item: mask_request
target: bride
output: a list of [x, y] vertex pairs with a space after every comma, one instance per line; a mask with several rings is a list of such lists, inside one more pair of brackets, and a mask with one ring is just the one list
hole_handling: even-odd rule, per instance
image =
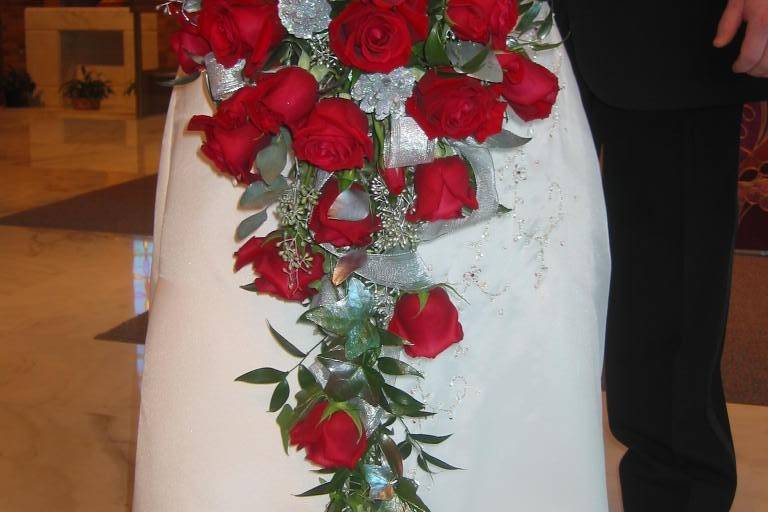
[[[392, 127], [384, 157], [389, 170], [369, 182], [373, 201], [414, 193], [400, 212], [430, 233], [418, 247], [417, 271], [388, 272], [392, 281], [405, 279], [410, 272], [439, 285], [414, 296], [380, 293], [361, 269], [376, 266], [346, 261], [356, 273], [346, 277], [347, 295], [365, 294], [390, 318], [389, 331], [406, 340], [405, 354], [385, 346], [381, 354], [399, 359], [386, 385], [395, 385], [424, 406], [389, 427], [389, 412], [369, 405], [357, 414], [345, 416], [349, 401], [325, 421], [339, 436], [348, 430], [336, 414], [355, 419], [361, 434], [351, 441], [354, 452], [314, 445], [322, 407], [292, 418], [286, 442], [304, 449], [285, 454], [275, 416], [264, 411], [285, 401], [271, 386], [250, 385], [248, 382], [281, 380], [253, 374], [254, 367], [292, 368], [299, 361], [289, 353], [309, 352], [319, 339], [311, 323], [296, 321], [308, 308], [299, 301], [275, 300], [281, 292], [262, 265], [255, 277], [250, 266], [260, 249], [243, 235], [261, 221], [258, 238], [278, 228], [278, 213], [285, 216], [284, 200], [267, 208], [268, 214], [241, 224], [240, 242], [232, 236], [232, 229], [253, 213], [236, 208], [245, 188], [230, 183], [260, 183], [251, 173], [239, 174], [218, 146], [215, 119], [238, 115], [241, 105], [228, 99], [216, 110], [208, 95], [229, 95], [264, 61], [230, 59], [221, 34], [238, 25], [244, 0], [203, 0], [203, 13], [196, 12], [195, 1], [169, 7], [182, 18], [185, 27], [173, 40], [183, 68], [194, 77], [206, 63], [207, 78], [174, 89], [164, 134], [155, 218], [155, 278], [141, 399], [134, 512], [324, 511], [330, 496], [295, 497], [332, 477], [315, 466], [364, 468], [367, 484], [378, 492], [375, 508], [331, 505], [327, 510], [421, 510], [400, 485], [393, 496], [387, 480], [418, 484], [418, 496], [434, 512], [505, 510], [548, 512], [606, 512], [600, 384], [609, 269], [606, 226], [599, 167], [576, 85], [565, 50], [547, 45], [560, 39], [539, 3], [526, 5], [528, 10], [517, 19], [516, 5], [502, 0], [448, 0], [446, 17], [430, 11], [430, 32], [446, 27], [460, 40], [527, 50], [536, 62], [500, 51], [485, 58], [505, 73], [498, 90], [510, 106], [504, 116], [502, 137], [483, 127], [449, 126], [464, 135], [444, 138], [429, 111], [458, 88], [432, 88], [439, 77], [431, 71], [417, 79], [412, 99], [400, 105], [396, 93], [369, 109], [374, 129], [378, 110], [387, 107], [397, 114], [390, 121], [412, 135], [415, 118], [422, 145], [442, 157], [416, 166], [416, 178]], [[315, 238], [325, 237], [326, 259], [361, 240], [371, 248], [392, 248], [392, 238], [413, 236], [356, 210], [357, 184], [344, 197], [356, 220], [339, 220], [324, 210], [325, 187], [310, 222]], [[357, 62], [333, 37], [352, 38], [385, 14], [409, 8], [396, 0], [359, 0], [346, 6], [331, 24], [331, 49], [336, 53], [324, 63]], [[386, 462], [373, 466], [362, 440], [384, 434], [386, 428], [407, 456], [401, 472], [387, 452]], [[299, 6], [308, 9], [326, 2], [281, 0], [279, 15], [294, 36], [328, 14], [301, 17], [290, 9]], [[453, 195], [430, 200], [436, 186], [426, 177], [471, 165], [476, 178], [458, 191], [454, 180], [441, 189]], [[325, 154], [302, 142], [302, 130], [318, 120], [287, 121], [299, 160], [322, 159]], [[311, 352], [305, 367], [315, 387], [350, 375], [313, 363]], [[406, 59], [431, 38], [413, 13]], [[515, 96], [513, 77], [532, 77], [549, 94]], [[258, 32], [260, 47], [276, 48], [286, 34], [278, 28]], [[312, 307], [327, 303], [328, 282], [300, 292], [313, 299]], [[350, 175], [316, 173], [337, 195]], [[365, 109], [365, 87], [349, 87], [340, 98], [352, 98]], [[324, 275], [318, 255], [301, 271], [314, 277]], [[363, 233], [338, 227], [345, 222], [372, 222]], [[408, 311], [423, 312], [429, 324], [413, 326]], [[458, 212], [450, 222], [439, 212], [460, 200]], [[349, 131], [355, 120], [353, 113], [340, 117], [338, 125]], [[495, 122], [499, 104], [494, 98], [485, 125]], [[459, 50], [449, 55], [455, 68], [466, 64]], [[449, 37], [436, 39], [448, 49], [461, 47]], [[472, 19], [472, 6], [494, 11]], [[293, 346], [279, 345], [266, 324]], [[301, 85], [301, 74], [291, 78], [292, 95]], [[252, 90], [277, 78], [261, 75]], [[506, 26], [497, 10], [515, 14]], [[267, 157], [257, 161], [263, 175], [269, 167]], [[380, 11], [350, 14], [351, 6]], [[236, 252], [239, 271], [233, 273], [230, 255]], [[274, 141], [291, 140], [285, 127]], [[326, 118], [317, 126], [337, 128]], [[292, 372], [288, 386], [299, 389]]]

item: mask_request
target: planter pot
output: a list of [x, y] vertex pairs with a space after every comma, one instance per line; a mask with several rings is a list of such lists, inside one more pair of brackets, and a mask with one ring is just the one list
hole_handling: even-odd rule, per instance
[[98, 110], [100, 107], [101, 100], [92, 98], [71, 98], [74, 109], [81, 110]]

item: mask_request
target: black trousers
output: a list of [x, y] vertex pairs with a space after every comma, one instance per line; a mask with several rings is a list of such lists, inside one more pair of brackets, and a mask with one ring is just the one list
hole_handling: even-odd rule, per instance
[[587, 103], [594, 132], [602, 151], [613, 263], [605, 368], [609, 419], [612, 432], [629, 449], [619, 465], [625, 512], [724, 512], [730, 508], [736, 489], [735, 456], [721, 382], [720, 366], [729, 299], [733, 247], [737, 215], [738, 148], [741, 105], [681, 111], [631, 111], [613, 108], [591, 98]]

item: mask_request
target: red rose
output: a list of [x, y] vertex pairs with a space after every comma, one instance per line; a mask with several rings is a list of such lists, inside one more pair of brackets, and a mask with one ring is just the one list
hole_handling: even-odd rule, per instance
[[411, 222], [424, 221], [433, 221], [460, 218], [464, 207], [475, 209], [479, 207], [475, 190], [470, 183], [469, 170], [463, 159], [457, 155], [439, 159], [430, 163], [418, 165], [415, 170], [414, 187], [416, 193], [415, 210], [406, 215], [407, 220]]
[[285, 31], [279, 19], [276, 0], [205, 0], [199, 16], [200, 31], [210, 44], [218, 62], [226, 67], [231, 67], [241, 58], [247, 59], [245, 74], [250, 76], [264, 63], [270, 50], [280, 42], [285, 35]]
[[557, 98], [559, 86], [557, 77], [546, 68], [517, 53], [505, 53], [497, 55], [503, 70], [504, 77], [503, 82], [496, 87], [520, 118], [526, 121], [547, 118], [551, 113], [551, 109]]
[[517, 23], [518, 15], [517, 0], [448, 0], [447, 14], [453, 30], [459, 38], [486, 44], [491, 43], [492, 47], [499, 50], [507, 47], [506, 39]]
[[402, 166], [397, 168], [379, 169], [379, 173], [384, 181], [390, 193], [398, 196], [406, 188], [406, 181], [405, 170]]
[[357, 1], [349, 3], [340, 14], [331, 21], [329, 28], [330, 47], [343, 63], [366, 72], [378, 72], [387, 73], [408, 63], [411, 55], [411, 48], [414, 43], [426, 37], [428, 22], [424, 0], [419, 0], [420, 10], [413, 6], [408, 6], [404, 3], [386, 9], [364, 1]]
[[252, 122], [266, 131], [276, 133], [281, 125], [292, 127], [304, 120], [312, 110], [317, 101], [318, 95], [318, 84], [314, 77], [307, 71], [298, 67], [292, 66], [283, 68], [274, 73], [263, 73], [259, 75], [249, 106], [249, 112]]
[[[365, 219], [355, 221], [334, 219], [330, 217], [328, 211], [340, 193], [338, 182], [330, 179], [323, 189], [322, 193], [309, 221], [309, 226], [314, 234], [314, 240], [319, 243], [330, 243], [337, 247], [352, 246], [363, 246], [371, 243], [371, 234], [380, 229], [380, 221], [376, 216], [370, 213]], [[351, 185], [352, 189], [365, 191], [361, 185], [355, 183]]]
[[433, 70], [426, 73], [417, 84], [412, 95], [406, 102], [406, 111], [415, 119], [430, 138], [445, 137], [460, 139], [472, 136], [481, 143], [488, 137], [501, 131], [506, 104], [498, 100], [498, 93], [495, 89], [484, 86], [481, 81], [467, 76], [441, 77]]
[[367, 449], [367, 439], [364, 433], [360, 433], [354, 422], [346, 412], [342, 411], [333, 412], [326, 420], [321, 420], [324, 412], [328, 405], [327, 400], [319, 403], [302, 419], [293, 426], [290, 432], [290, 444], [306, 450], [306, 458], [312, 462], [324, 468], [345, 468], [354, 469], [356, 465]]
[[294, 131], [293, 148], [297, 158], [307, 161], [327, 171], [335, 171], [362, 167], [366, 158], [370, 160], [373, 156], [373, 143], [368, 134], [368, 119], [355, 103], [350, 100], [337, 98], [327, 98], [319, 101], [304, 123]]
[[453, 344], [463, 340], [463, 330], [458, 318], [458, 312], [443, 288], [437, 287], [429, 290], [427, 302], [422, 310], [418, 294], [406, 294], [400, 297], [395, 306], [394, 313], [387, 330], [412, 343], [404, 346], [405, 352], [412, 357], [421, 357], [434, 358]]
[[206, 139], [201, 149], [204, 155], [213, 162], [219, 171], [231, 175], [239, 182], [248, 184], [260, 179], [258, 173], [251, 172], [257, 153], [270, 143], [270, 137], [266, 136], [263, 131], [249, 122], [235, 123], [228, 118], [197, 115], [191, 119], [187, 129], [194, 131], [204, 131]]
[[[198, 61], [211, 51], [210, 46], [205, 38], [201, 37], [194, 26], [186, 22], [180, 30], [173, 34], [170, 42], [172, 48], [176, 54], [179, 64], [185, 73], [191, 73], [205, 66]], [[198, 59], [197, 61], [193, 57]]]
[[323, 277], [323, 255], [319, 253], [313, 253], [311, 267], [307, 270], [301, 270], [289, 271], [286, 261], [280, 256], [278, 243], [282, 238], [273, 232], [265, 237], [251, 237], [235, 254], [236, 260], [234, 269], [238, 270], [251, 262], [254, 269], [259, 275], [254, 282], [257, 291], [290, 301], [302, 301], [314, 295], [318, 291], [308, 286]]

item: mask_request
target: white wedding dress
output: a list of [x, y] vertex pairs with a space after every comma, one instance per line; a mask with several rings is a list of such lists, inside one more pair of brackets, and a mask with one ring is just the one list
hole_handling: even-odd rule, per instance
[[[397, 382], [440, 414], [411, 428], [434, 434], [454, 434], [451, 439], [431, 450], [434, 455], [467, 470], [442, 472], [433, 478], [409, 466], [408, 471], [421, 483], [420, 494], [434, 512], [509, 511], [532, 512], [607, 512], [599, 384], [610, 264], [603, 196], [596, 156], [572, 71], [563, 49], [540, 55], [538, 61], [558, 73], [562, 89], [551, 119], [527, 124], [509, 122], [507, 128], [521, 135], [533, 135], [533, 141], [519, 150], [494, 153], [500, 201], [514, 212], [423, 245], [420, 250], [436, 281], [451, 282], [469, 303], [458, 302], [466, 339], [433, 361], [413, 361], [427, 376], [421, 384], [403, 379]], [[258, 366], [291, 367], [294, 361], [272, 340], [266, 328], [266, 319], [298, 346], [310, 347], [314, 339], [308, 328], [294, 324], [302, 307], [238, 289], [254, 277], [248, 268], [233, 274], [234, 228], [248, 213], [235, 209], [241, 189], [233, 186], [199, 156], [200, 134], [184, 132], [191, 115], [211, 112], [199, 82], [175, 90], [168, 115], [160, 169], [155, 234], [154, 285], [141, 404], [134, 505], [134, 512], [323, 512], [326, 498], [299, 498], [292, 496], [317, 485], [318, 477], [300, 453], [284, 455], [274, 415], [266, 413], [271, 388], [233, 382], [235, 377]]]

